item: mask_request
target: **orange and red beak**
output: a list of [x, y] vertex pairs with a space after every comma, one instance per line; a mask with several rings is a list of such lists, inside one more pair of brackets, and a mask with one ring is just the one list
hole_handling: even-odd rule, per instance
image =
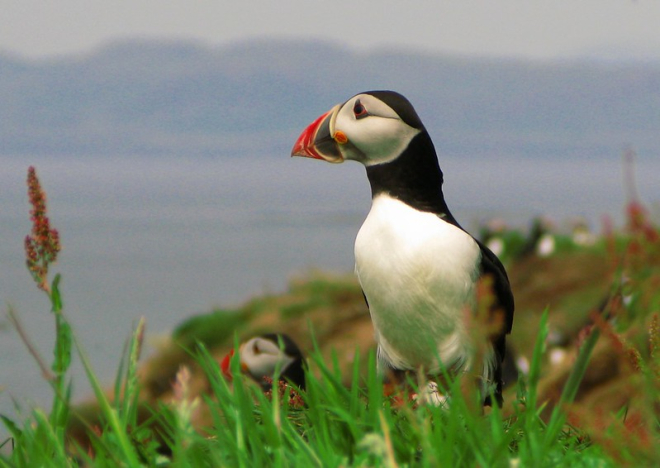
[[231, 358], [232, 358], [234, 354], [234, 350], [233, 349], [222, 359], [220, 367], [222, 372], [225, 377], [230, 381], [232, 380], [231, 370], [230, 368]]
[[[220, 366], [222, 372], [224, 376], [228, 381], [232, 381], [233, 377], [231, 371], [231, 360], [235, 353], [233, 349], [222, 359]], [[240, 367], [241, 371], [245, 372], [247, 370], [247, 366], [240, 360]], [[240, 356], [240, 349], [239, 351], [239, 358]]]
[[343, 162], [344, 158], [339, 146], [346, 143], [347, 139], [343, 132], [337, 131], [334, 127], [336, 117], [341, 105], [337, 105], [327, 112], [319, 117], [306, 128], [299, 136], [292, 149], [291, 155], [313, 158], [335, 163]]

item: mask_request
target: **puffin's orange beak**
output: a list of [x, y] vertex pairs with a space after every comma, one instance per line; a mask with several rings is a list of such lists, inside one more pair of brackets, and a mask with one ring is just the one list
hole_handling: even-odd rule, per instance
[[232, 349], [223, 359], [221, 362], [220, 367], [223, 374], [227, 380], [231, 381], [232, 380], [232, 376], [230, 368], [231, 357], [232, 358], [234, 354], [234, 350]]
[[340, 105], [338, 105], [316, 119], [302, 132], [296, 141], [292, 149], [291, 155], [313, 158], [335, 163], [343, 162], [344, 158], [339, 148], [339, 144], [343, 144], [348, 141], [344, 133], [335, 131], [334, 124]]
[[[233, 349], [222, 359], [220, 366], [222, 372], [224, 376], [228, 381], [232, 381], [233, 377], [231, 371], [231, 360], [235, 353]], [[239, 364], [240, 364], [240, 370], [245, 373], [248, 369], [246, 364], [241, 360]], [[240, 348], [239, 350], [239, 358], [240, 356]]]

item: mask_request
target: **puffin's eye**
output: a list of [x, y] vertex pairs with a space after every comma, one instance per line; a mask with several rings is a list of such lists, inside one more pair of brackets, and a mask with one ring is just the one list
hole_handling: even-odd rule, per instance
[[355, 101], [355, 102], [353, 110], [355, 118], [360, 119], [368, 116], [369, 115], [366, 109], [359, 99]]

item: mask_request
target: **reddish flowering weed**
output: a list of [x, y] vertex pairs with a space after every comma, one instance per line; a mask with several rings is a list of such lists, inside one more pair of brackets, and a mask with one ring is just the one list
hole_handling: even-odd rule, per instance
[[58, 231], [50, 227], [50, 222], [47, 214], [46, 195], [41, 186], [34, 167], [29, 166], [27, 180], [29, 201], [32, 206], [31, 212], [32, 231], [25, 239], [26, 262], [28, 269], [39, 288], [49, 293], [50, 289], [47, 279], [49, 265], [55, 262], [61, 248]]
[[[289, 393], [288, 396], [288, 403], [289, 407], [296, 408], [303, 408], [305, 405], [304, 401], [300, 394], [292, 387], [282, 380], [277, 381], [277, 388], [279, 399], [279, 401], [283, 401], [287, 394], [287, 389]], [[263, 380], [271, 386], [273, 382], [273, 379], [269, 377], [265, 376]], [[266, 397], [272, 400], [272, 388], [265, 392]]]

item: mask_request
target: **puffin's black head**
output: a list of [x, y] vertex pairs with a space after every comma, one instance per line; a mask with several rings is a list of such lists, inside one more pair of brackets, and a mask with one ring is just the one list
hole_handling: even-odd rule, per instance
[[336, 106], [321, 116], [306, 128], [299, 137], [292, 150], [292, 156], [304, 156], [339, 163], [345, 160], [355, 160], [369, 166], [393, 161], [406, 149], [415, 136], [425, 131], [422, 123], [410, 102], [402, 95], [392, 91], [369, 91], [354, 96], [342, 104]]
[[369, 91], [354, 96], [345, 102], [334, 107], [307, 127], [298, 138], [292, 150], [292, 156], [303, 156], [338, 163], [348, 159], [358, 161], [365, 165], [373, 197], [383, 192], [420, 210], [433, 212], [443, 216], [452, 223], [457, 224], [446, 205], [442, 191], [443, 176], [433, 144], [428, 133], [410, 102], [402, 95], [392, 91]]
[[[270, 333], [251, 338], [240, 345], [238, 349], [241, 370], [250, 376], [266, 390], [270, 389], [270, 385], [263, 377], [273, 378], [277, 370], [279, 370], [279, 378], [290, 381], [301, 389], [305, 389], [304, 364], [304, 358], [299, 348], [293, 340], [286, 334]], [[231, 378], [230, 361], [234, 354], [232, 350], [222, 361], [221, 368], [226, 377]]]

